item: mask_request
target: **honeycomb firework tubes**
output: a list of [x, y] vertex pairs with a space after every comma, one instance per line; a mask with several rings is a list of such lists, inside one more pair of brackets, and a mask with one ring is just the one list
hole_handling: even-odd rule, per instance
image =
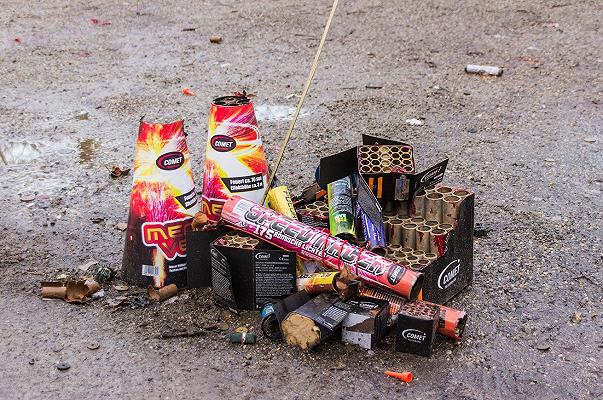
[[216, 98], [212, 103], [209, 115], [209, 128], [204, 170], [202, 194], [202, 210], [208, 217], [210, 221], [215, 222], [219, 220], [222, 207], [227, 198], [235, 194], [258, 203], [262, 201], [267, 183], [268, 177], [268, 168], [251, 100], [243, 95]]
[[319, 229], [311, 227], [300, 222], [279, 214], [274, 211], [237, 196], [234, 196], [226, 201], [222, 210], [222, 220], [238, 229], [256, 236], [283, 249], [297, 252], [301, 257], [321, 261], [325, 266], [339, 270], [347, 268], [362, 280], [370, 284], [390, 290], [410, 299], [415, 299], [420, 291], [423, 279], [423, 274], [408, 269], [367, 250], [360, 248]]
[[136, 144], [133, 171], [133, 182], [126, 240], [123, 258], [123, 270], [126, 281], [139, 286], [151, 285], [158, 287], [173, 283], [180, 287], [186, 285], [186, 250], [185, 231], [189, 229], [194, 215], [200, 208], [195, 188], [182, 120], [167, 124], [151, 124], [141, 120]]

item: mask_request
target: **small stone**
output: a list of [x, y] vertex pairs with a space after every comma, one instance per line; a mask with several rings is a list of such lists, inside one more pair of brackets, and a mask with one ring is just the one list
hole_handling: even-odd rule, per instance
[[122, 222], [115, 224], [114, 228], [121, 231], [125, 231], [127, 228], [127, 223]]
[[20, 201], [25, 202], [30, 202], [34, 200], [35, 200], [36, 196], [35, 194], [30, 192], [31, 193], [24, 193], [20, 194]]
[[56, 368], [61, 371], [65, 371], [69, 369], [70, 369], [70, 364], [66, 362], [60, 362], [56, 364]]
[[130, 288], [126, 285], [115, 285], [113, 286], [115, 290], [120, 291], [126, 291]]
[[548, 351], [550, 349], [550, 345], [548, 343], [544, 342], [541, 342], [537, 344], [536, 348], [540, 351]]
[[89, 118], [89, 113], [85, 111], [81, 111], [81, 112], [76, 113], [75, 118], [77, 120], [88, 120]]
[[229, 329], [229, 324], [225, 322], [220, 322], [218, 325], [218, 329], [222, 331], [225, 331]]
[[571, 318], [571, 322], [575, 324], [577, 324], [581, 322], [582, 320], [582, 314], [579, 312], [574, 312]]
[[218, 35], [213, 35], [212, 37], [211, 35], [209, 39], [211, 43], [216, 44], [220, 44], [222, 41], [222, 37]]
[[473, 134], [477, 133], [477, 129], [472, 127], [470, 128], [468, 128], [468, 132]]
[[583, 140], [587, 143], [594, 143], [596, 142], [596, 138], [592, 137], [588, 137]]
[[29, 361], [29, 365], [34, 365], [35, 363], [35, 359], [33, 358], [32, 357]]
[[252, 359], [252, 355], [251, 354], [247, 354], [246, 356], [245, 354], [245, 358], [246, 360], [250, 360]]
[[235, 328], [235, 332], [240, 333], [246, 333], [248, 332], [248, 328], [243, 326], [242, 326]]
[[90, 350], [96, 350], [100, 348], [100, 344], [96, 342], [95, 342], [88, 344], [87, 347]]
[[452, 350], [446, 350], [446, 354], [448, 355], [452, 355]]
[[424, 121], [422, 119], [414, 118], [409, 118], [411, 119], [406, 119], [406, 121], [405, 121], [408, 125], [415, 126], [420, 126], [424, 125]]

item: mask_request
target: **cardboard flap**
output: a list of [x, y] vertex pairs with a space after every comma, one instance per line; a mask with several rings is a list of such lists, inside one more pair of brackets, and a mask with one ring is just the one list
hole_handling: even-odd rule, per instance
[[238, 308], [236, 303], [232, 286], [232, 280], [230, 272], [230, 266], [226, 257], [215, 247], [211, 245], [210, 251], [212, 271], [212, 285], [213, 299], [216, 303], [229, 309], [238, 314], [239, 313]]
[[357, 147], [354, 147], [345, 151], [329, 156], [320, 159], [320, 166], [319, 175], [317, 179], [318, 182], [321, 187], [325, 188], [327, 184], [358, 172], [358, 168]]
[[447, 165], [449, 159], [448, 158], [443, 161], [437, 164], [418, 174], [410, 176], [411, 182], [410, 184], [409, 197], [412, 198], [414, 197], [414, 193], [423, 189], [434, 185], [438, 183], [442, 182]]
[[384, 145], [403, 145], [413, 147], [410, 145], [399, 141], [388, 139], [378, 137], [364, 134], [362, 134], [362, 141], [363, 145], [371, 145], [375, 144]]

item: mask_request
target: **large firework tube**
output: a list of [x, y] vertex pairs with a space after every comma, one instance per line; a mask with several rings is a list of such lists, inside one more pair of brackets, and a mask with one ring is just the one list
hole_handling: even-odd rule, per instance
[[166, 124], [153, 124], [141, 120], [136, 144], [133, 171], [133, 181], [127, 230], [122, 267], [125, 280], [132, 284], [143, 287], [152, 285], [158, 288], [173, 283], [179, 286], [186, 286], [186, 249], [185, 232], [190, 229], [193, 217], [200, 209], [194, 183], [190, 159], [182, 120]]
[[455, 225], [457, 221], [460, 207], [462, 201], [461, 197], [454, 195], [446, 195], [443, 199], [442, 207], [443, 205], [442, 214], [442, 222], [448, 224]]
[[411, 217], [425, 217], [425, 199], [426, 195], [425, 191], [420, 191], [414, 195], [411, 205], [410, 209], [410, 213]]
[[[430, 241], [430, 232], [432, 228], [425, 226], [420, 226], [416, 228], [415, 237], [415, 245], [416, 249], [427, 253], [431, 250]], [[417, 254], [412, 254], [415, 255]]]
[[426, 195], [425, 204], [425, 219], [435, 221], [442, 222], [442, 200], [444, 196], [441, 193], [435, 192]]
[[296, 252], [302, 257], [320, 261], [327, 267], [339, 270], [347, 267], [351, 272], [367, 283], [387, 289], [410, 299], [416, 298], [422, 286], [423, 275], [405, 268], [383, 257], [349, 243], [344, 240], [334, 237], [325, 232], [279, 214], [271, 210], [235, 195], [225, 203], [222, 213], [223, 220], [238, 229], [254, 235], [283, 249]]
[[[437, 333], [454, 339], [460, 341], [466, 325], [467, 315], [465, 311], [460, 310], [445, 306], [419, 300], [419, 302], [437, 306], [440, 310], [439, 315], [439, 321]], [[401, 308], [408, 300], [397, 295], [375, 288], [367, 286], [360, 288], [360, 296], [389, 301], [389, 311], [392, 316], [397, 315]]]
[[252, 102], [246, 96], [227, 96], [215, 99], [212, 103], [209, 114], [209, 127], [205, 161], [202, 194], [202, 210], [212, 222], [218, 222], [223, 203], [234, 194], [256, 202], [261, 202], [264, 198], [268, 177], [268, 168]]
[[345, 177], [333, 182], [329, 183], [327, 187], [328, 195], [329, 219], [329, 228], [332, 235], [343, 239], [356, 242], [357, 238], [354, 223], [353, 190], [352, 181], [350, 177]]
[[[278, 186], [270, 189], [267, 196], [267, 202], [269, 207], [283, 215], [293, 219], [298, 219], [296, 211], [291, 198], [289, 190], [286, 186]], [[296, 267], [296, 273], [298, 276], [304, 274], [305, 271], [302, 260], [298, 256]]]
[[298, 276], [296, 280], [296, 286], [298, 291], [304, 290], [309, 294], [317, 294], [327, 292], [338, 292], [337, 281], [340, 274], [339, 271], [330, 271], [326, 272], [322, 272]]

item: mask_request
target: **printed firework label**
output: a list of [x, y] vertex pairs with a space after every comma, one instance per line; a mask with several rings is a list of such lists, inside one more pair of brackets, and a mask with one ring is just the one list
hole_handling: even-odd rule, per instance
[[258, 203], [262, 201], [268, 178], [268, 170], [264, 151], [252, 103], [249, 99], [241, 96], [231, 96], [223, 98], [215, 99], [211, 106], [209, 116], [209, 128], [204, 171], [202, 194], [202, 209], [211, 221], [218, 222], [222, 207], [227, 198], [235, 194]]
[[236, 196], [227, 201], [222, 212], [222, 218], [227, 222], [247, 232], [274, 244], [283, 249], [297, 252], [303, 257], [323, 262], [326, 266], [336, 269], [340, 269], [345, 265], [350, 268], [351, 272], [370, 283], [387, 288], [408, 298], [415, 297], [420, 281], [421, 274], [405, 268], [394, 263], [388, 259], [348, 243], [325, 232], [286, 217], [266, 208]]
[[180, 286], [186, 283], [186, 250], [185, 233], [190, 227], [193, 215], [200, 209], [193, 179], [189, 153], [183, 128], [183, 120], [168, 124], [152, 124], [141, 121], [136, 146], [133, 170], [133, 181], [127, 234], [123, 260], [125, 276], [131, 282], [141, 286], [149, 284], [149, 278], [154, 286], [160, 287], [167, 283], [176, 283]]

